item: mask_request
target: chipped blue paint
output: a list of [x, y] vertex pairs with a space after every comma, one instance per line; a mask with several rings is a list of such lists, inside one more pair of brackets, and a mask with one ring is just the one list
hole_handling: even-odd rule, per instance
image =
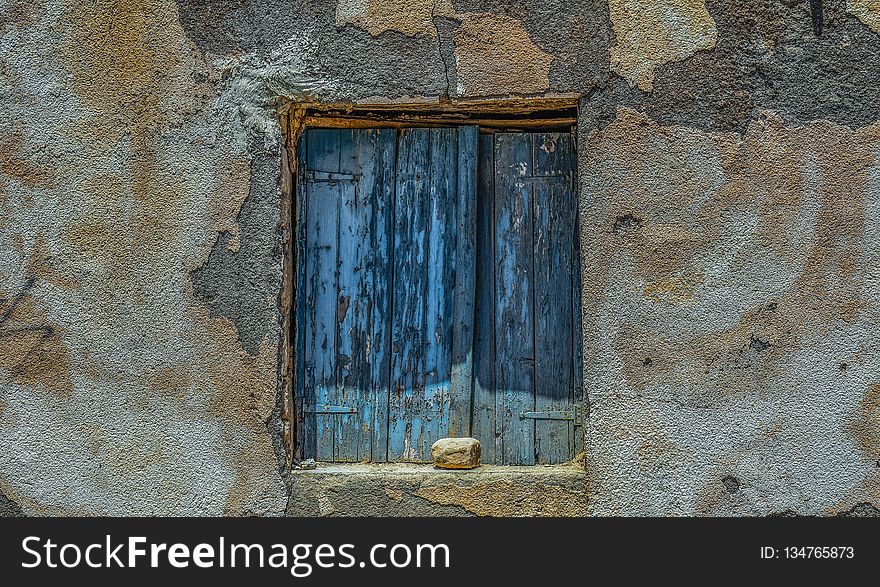
[[[473, 332], [473, 288], [468, 280], [457, 276], [474, 273], [471, 238], [473, 233], [457, 229], [463, 221], [461, 214], [474, 209], [476, 199], [475, 182], [459, 185], [459, 176], [472, 177], [476, 176], [475, 144], [476, 130], [414, 128], [402, 131], [398, 142], [395, 243], [391, 394], [389, 405], [389, 460], [429, 461], [432, 442], [450, 434], [450, 414], [453, 407], [456, 411], [455, 421], [460, 423], [463, 406], [470, 406], [470, 372], [465, 358], [469, 355], [472, 337], [459, 339], [460, 346], [456, 345], [453, 334]], [[459, 356], [459, 365], [454, 367], [453, 353]]]
[[440, 437], [474, 435], [482, 441], [484, 462], [526, 464], [564, 461], [573, 457], [578, 446], [573, 420], [521, 416], [525, 413], [571, 411], [580, 394], [580, 337], [576, 329], [578, 274], [575, 236], [574, 151], [570, 135], [507, 133], [479, 136], [476, 127], [367, 130], [308, 130], [300, 148], [299, 263], [297, 270], [297, 375], [304, 455], [327, 461], [429, 461], [431, 444]]
[[[484, 182], [493, 195], [492, 210], [482, 209], [479, 239], [481, 253], [495, 260], [491, 267], [484, 260], [478, 278], [477, 349], [482, 353], [494, 352], [491, 370], [480, 364], [475, 391], [475, 430], [484, 443], [489, 443], [495, 462], [503, 464], [559, 463], [573, 458], [581, 448], [580, 432], [575, 421], [535, 416], [537, 413], [569, 412], [582, 399], [581, 373], [580, 300], [578, 295], [580, 278], [576, 236], [575, 153], [571, 135], [554, 133], [495, 133], [492, 148], [483, 145], [484, 171], [491, 164], [495, 174]], [[494, 302], [494, 313], [479, 309]]]
[[[326, 461], [430, 460], [430, 446], [436, 439], [451, 433], [450, 414], [455, 410], [457, 426], [468, 419], [470, 404], [470, 367], [473, 308], [473, 230], [467, 230], [475, 204], [475, 146], [460, 148], [459, 139], [476, 144], [476, 128], [446, 129], [377, 130], [308, 130], [302, 146], [301, 248], [304, 252], [297, 272], [302, 294], [298, 302], [298, 383], [303, 399], [301, 409], [305, 454]], [[322, 404], [339, 407], [332, 413], [320, 411]]]
[[[304, 396], [303, 418], [305, 454], [326, 461], [385, 461], [387, 440], [388, 346], [387, 318], [390, 306], [390, 218], [392, 213], [395, 136], [394, 130], [314, 130], [306, 134], [302, 195], [304, 243], [298, 275], [305, 275], [298, 315], [302, 323], [299, 365], [304, 375], [298, 379]], [[352, 409], [328, 413], [320, 411], [322, 404]]]

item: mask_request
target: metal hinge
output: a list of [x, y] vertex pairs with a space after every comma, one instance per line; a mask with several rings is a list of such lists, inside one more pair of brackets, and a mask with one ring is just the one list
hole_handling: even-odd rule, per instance
[[520, 413], [520, 418], [523, 419], [560, 420], [574, 421], [577, 420], [578, 414], [577, 408], [573, 410], [553, 411], [524, 411]]
[[315, 182], [325, 182], [354, 181], [358, 181], [360, 177], [360, 174], [352, 174], [316, 171], [309, 170], [304, 173], [307, 180]]
[[305, 413], [318, 414], [352, 414], [356, 413], [356, 408], [345, 406], [323, 405], [314, 410], [305, 410]]

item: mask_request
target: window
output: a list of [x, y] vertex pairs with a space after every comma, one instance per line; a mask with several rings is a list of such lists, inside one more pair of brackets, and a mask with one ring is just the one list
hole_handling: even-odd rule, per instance
[[472, 124], [452, 127], [308, 128], [297, 146], [299, 166], [295, 222], [298, 254], [295, 275], [294, 343], [298, 436], [304, 456], [323, 461], [429, 461], [432, 442], [444, 436], [474, 436], [482, 442], [483, 462], [502, 464], [558, 463], [572, 459], [581, 447], [577, 408], [582, 399], [579, 276], [575, 186], [576, 156], [570, 132], [488, 132]]

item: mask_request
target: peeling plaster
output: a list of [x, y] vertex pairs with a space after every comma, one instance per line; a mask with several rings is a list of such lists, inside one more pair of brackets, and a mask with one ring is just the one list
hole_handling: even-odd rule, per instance
[[0, 517], [17, 517], [24, 516], [20, 506], [1, 491], [0, 492]]
[[[762, 515], [787, 509], [820, 514], [837, 507], [838, 487], [873, 487], [876, 468], [874, 417], [876, 399], [870, 374], [877, 369], [878, 340], [873, 306], [878, 302], [867, 271], [876, 250], [864, 240], [865, 230], [875, 222], [879, 194], [871, 187], [878, 168], [875, 154], [880, 143], [880, 124], [855, 130], [823, 122], [788, 128], [772, 112], [764, 112], [744, 133], [708, 133], [684, 127], [659, 125], [640, 113], [622, 108], [613, 124], [588, 136], [582, 173], [582, 211], [587, 233], [595, 236], [584, 260], [586, 274], [594, 276], [582, 292], [588, 321], [584, 347], [590, 350], [587, 380], [592, 381], [590, 434], [592, 451], [588, 465], [598, 490], [596, 512], [671, 515], [689, 513]], [[626, 213], [642, 220], [637, 231], [614, 231]], [[730, 475], [742, 481], [736, 493], [725, 492], [721, 480]], [[671, 284], [688, 292], [656, 296], [657, 284]], [[853, 422], [844, 428], [833, 422]]]
[[[366, 30], [375, 36], [391, 30], [410, 36], [423, 35], [442, 40], [438, 22], [452, 23], [454, 66], [457, 82], [454, 95], [465, 97], [513, 94], [538, 94], [549, 88], [549, 71], [553, 58], [535, 44], [519, 19], [491, 13], [477, 12], [456, 13], [449, 0], [421, 0], [414, 2], [399, 0], [340, 0], [336, 9], [336, 25], [353, 24]], [[451, 93], [449, 85], [449, 65], [441, 49], [439, 57], [443, 63], [447, 79], [447, 93]]]
[[846, 0], [847, 11], [855, 16], [872, 30], [877, 33], [880, 33], [880, 1], [876, 0]]
[[367, 30], [371, 35], [376, 36], [387, 31], [396, 31], [410, 36], [417, 35], [435, 35], [433, 18], [455, 16], [451, 0], [338, 0], [336, 7], [336, 25], [353, 24]]
[[549, 71], [553, 58], [536, 45], [518, 20], [492, 14], [471, 13], [462, 17], [462, 25], [456, 30], [454, 52], [457, 74], [457, 95], [464, 97], [515, 94], [537, 94], [549, 89]]
[[[880, 469], [877, 465], [877, 359], [880, 355], [880, 252], [880, 96], [873, 90], [880, 66], [874, 2], [826, 3], [822, 36], [813, 33], [808, 3], [782, 0], [626, 2], [360, 1], [292, 3], [285, 0], [190, 1], [68, 0], [62, 4], [12, 1], [0, 7], [0, 419], [0, 463], [0, 511], [29, 514], [251, 514], [379, 512], [459, 515], [509, 513], [764, 515], [779, 511], [800, 515], [873, 514], [880, 503]], [[580, 498], [554, 489], [554, 502], [541, 504], [538, 490], [508, 502], [513, 487], [404, 482], [377, 477], [364, 488], [308, 495], [279, 470], [278, 440], [269, 429], [279, 390], [280, 109], [290, 102], [435, 102], [442, 98], [549, 94], [583, 94], [579, 125], [581, 231], [584, 235], [584, 340], [589, 398], [587, 482]]]
[[611, 61], [612, 69], [640, 89], [647, 92], [651, 92], [655, 69], [664, 64], [686, 59], [698, 51], [714, 48], [717, 40], [717, 32], [715, 22], [709, 14], [704, 0], [657, 0], [648, 2], [635, 0], [608, 0], [612, 26], [617, 40], [611, 50]]
[[[210, 112], [214, 84], [219, 78], [181, 31], [173, 2], [76, 2], [35, 13], [26, 29], [6, 30], [0, 59], [15, 75], [4, 78], [3, 87], [17, 98], [2, 101], [3, 137], [13, 137], [16, 161], [4, 167], [3, 191], [11, 206], [0, 239], [22, 245], [4, 251], [0, 282], [6, 319], [3, 332], [29, 327], [31, 345], [0, 336], [0, 384], [5, 408], [0, 415], [0, 445], [28, 448], [0, 453], [0, 475], [26, 514], [269, 514], [282, 512], [286, 499], [266, 425], [276, 393], [277, 336], [266, 337], [253, 357], [242, 350], [235, 329], [222, 319], [212, 318], [203, 302], [193, 296], [189, 273], [204, 262], [219, 231], [239, 232], [235, 216], [249, 191], [250, 175], [235, 172], [249, 155]], [[269, 235], [278, 219], [269, 217]], [[66, 464], [59, 476], [57, 462]]]

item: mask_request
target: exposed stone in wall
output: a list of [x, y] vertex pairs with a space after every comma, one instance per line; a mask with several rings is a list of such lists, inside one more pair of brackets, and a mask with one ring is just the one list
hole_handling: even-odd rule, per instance
[[[553, 57], [549, 65], [549, 88], [542, 90], [551, 93], [573, 93], [586, 92], [595, 84], [609, 76], [609, 49], [614, 35], [610, 26], [607, 2], [603, 0], [585, 0], [574, 2], [563, 0], [548, 0], [544, 2], [535, 2], [528, 0], [454, 0], [456, 26], [470, 14], [489, 14], [519, 21], [527, 33], [530, 45]], [[456, 97], [456, 87], [453, 64], [449, 69], [452, 82], [451, 96]], [[511, 79], [509, 83], [515, 87], [519, 80]], [[444, 19], [437, 18], [438, 24]]]
[[[527, 479], [518, 479], [479, 484], [471, 487], [463, 487], [459, 484], [450, 480], [437, 479], [421, 486], [413, 495], [440, 505], [460, 506], [470, 513], [479, 516], [533, 516], [576, 517], [588, 515], [589, 496], [583, 487], [574, 489], [535, 481], [527, 485]], [[516, 496], [516, 499], [505, 500], [503, 496]]]
[[[455, 69], [456, 88], [447, 87], [447, 93], [462, 96], [482, 96], [541, 93], [549, 88], [549, 70], [553, 57], [542, 50], [533, 42], [520, 19], [489, 12], [466, 12], [456, 13], [450, 1], [422, 0], [414, 2], [398, 0], [339, 0], [336, 7], [336, 25], [353, 24], [376, 36], [388, 31], [398, 32], [408, 36], [423, 35], [434, 37], [441, 43], [442, 27], [451, 23], [453, 49], [455, 64], [443, 63], [448, 83], [450, 67]], [[441, 49], [438, 59], [447, 60]]]
[[0, 517], [19, 517], [23, 515], [21, 507], [15, 502], [10, 499], [0, 490]]
[[519, 20], [491, 14], [472, 13], [463, 17], [462, 25], [455, 33], [455, 53], [457, 78], [456, 94], [460, 96], [481, 96], [513, 94], [537, 94], [549, 89], [549, 69], [553, 58], [534, 44]]
[[847, 0], [847, 10], [868, 26], [874, 31], [880, 33], [880, 1], [876, 0]]
[[375, 36], [387, 31], [396, 31], [410, 36], [420, 34], [435, 35], [434, 18], [453, 16], [454, 12], [450, 0], [337, 0], [336, 11], [336, 25], [353, 24], [365, 29]]
[[647, 2], [636, 0], [608, 0], [610, 15], [616, 41], [611, 50], [612, 69], [643, 91], [651, 92], [655, 69], [666, 63], [684, 60], [700, 50], [710, 49], [715, 46], [717, 35], [715, 23], [706, 9], [705, 0], [659, 0]]

